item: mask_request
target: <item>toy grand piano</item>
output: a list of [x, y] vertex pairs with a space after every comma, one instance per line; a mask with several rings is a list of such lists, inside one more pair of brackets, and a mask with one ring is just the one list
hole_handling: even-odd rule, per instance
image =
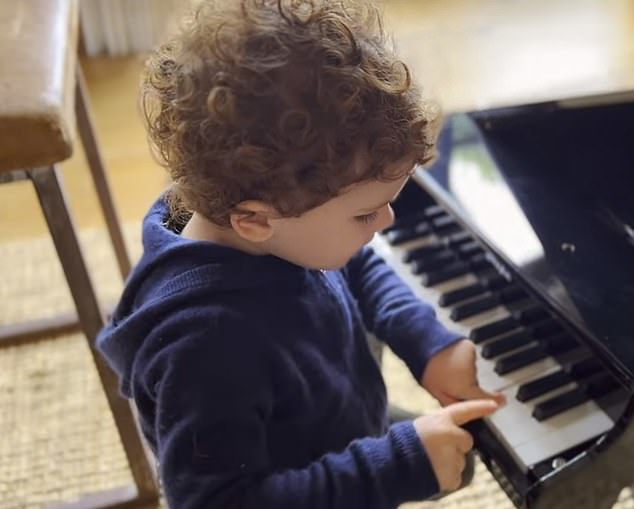
[[442, 159], [429, 171], [419, 169], [395, 203], [396, 223], [373, 240], [373, 248], [386, 259], [420, 297], [435, 306], [438, 316], [450, 327], [463, 332], [478, 345], [478, 377], [483, 388], [505, 392], [509, 405], [471, 427], [481, 458], [518, 508], [557, 509], [611, 508], [622, 488], [634, 483], [634, 210], [634, 94], [621, 93], [578, 101], [554, 101], [454, 115], [444, 133]]

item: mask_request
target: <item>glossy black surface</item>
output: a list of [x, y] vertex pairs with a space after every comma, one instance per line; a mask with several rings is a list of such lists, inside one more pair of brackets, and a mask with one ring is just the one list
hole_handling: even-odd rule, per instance
[[[425, 179], [430, 178], [447, 193], [446, 201], [481, 238], [517, 270], [521, 277], [551, 305], [582, 331], [599, 356], [618, 374], [623, 383], [632, 388], [634, 377], [634, 103], [576, 109], [561, 109], [555, 103], [485, 112], [454, 118], [452, 159], [450, 164], [438, 165]], [[495, 164], [473, 151], [484, 145]]]

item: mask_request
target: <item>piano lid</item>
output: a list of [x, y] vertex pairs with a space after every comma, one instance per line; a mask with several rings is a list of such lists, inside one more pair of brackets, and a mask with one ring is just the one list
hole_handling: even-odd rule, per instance
[[590, 344], [629, 388], [634, 388], [634, 102], [571, 109], [555, 103], [501, 109], [456, 116], [453, 121], [453, 148], [450, 165], [438, 165], [422, 178], [433, 180], [433, 187], [441, 187], [449, 205], [505, 260], [513, 265], [523, 279], [588, 337]]

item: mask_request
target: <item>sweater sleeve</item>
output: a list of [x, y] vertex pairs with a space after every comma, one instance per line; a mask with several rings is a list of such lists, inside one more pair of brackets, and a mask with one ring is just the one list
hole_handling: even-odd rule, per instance
[[366, 246], [353, 257], [344, 269], [344, 274], [347, 279], [350, 290], [357, 301], [366, 327], [380, 339], [388, 344], [395, 354], [405, 362], [416, 380], [420, 380], [428, 361], [434, 354], [460, 339], [461, 335], [448, 330], [436, 317], [434, 309], [428, 304], [421, 301], [387, 264], [370, 247]]
[[[171, 345], [165, 348], [138, 373], [146, 379], [139, 385], [154, 391], [157, 450], [163, 487], [169, 506], [181, 509], [218, 508], [264, 509], [277, 508], [348, 509], [354, 507], [378, 509], [394, 508], [402, 502], [427, 498], [439, 490], [430, 462], [411, 422], [394, 424], [384, 436], [355, 439], [344, 450], [330, 452], [299, 468], [280, 470], [271, 466], [267, 441], [267, 424], [272, 417], [273, 387], [265, 356], [255, 346], [259, 341], [246, 341], [243, 334], [215, 332], [211, 338], [209, 333], [193, 333], [182, 336], [176, 342], [168, 340], [176, 332], [161, 328], [152, 335]], [[196, 319], [189, 319], [187, 329], [196, 330]], [[244, 334], [253, 333], [243, 327]]]

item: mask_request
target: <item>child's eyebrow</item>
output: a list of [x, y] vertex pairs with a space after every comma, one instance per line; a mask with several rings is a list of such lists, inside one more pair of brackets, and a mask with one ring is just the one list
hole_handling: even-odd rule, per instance
[[387, 204], [392, 200], [388, 200], [388, 201], [374, 207], [364, 208], [365, 209], [361, 209], [358, 211], [362, 213], [371, 212], [377, 210], [381, 208]]
[[359, 212], [362, 213], [371, 212], [377, 210], [390, 203], [396, 200], [402, 191], [405, 186], [405, 184], [409, 179], [415, 172], [417, 168], [417, 165], [414, 165], [412, 169], [407, 173], [408, 177], [402, 188], [399, 190], [393, 198], [377, 206], [369, 208], [360, 209]]
[[401, 190], [398, 191], [394, 197], [386, 201], [381, 204], [374, 207], [364, 208], [359, 210], [360, 213], [371, 212], [377, 210], [390, 203], [396, 200], [402, 191], [402, 187]]

